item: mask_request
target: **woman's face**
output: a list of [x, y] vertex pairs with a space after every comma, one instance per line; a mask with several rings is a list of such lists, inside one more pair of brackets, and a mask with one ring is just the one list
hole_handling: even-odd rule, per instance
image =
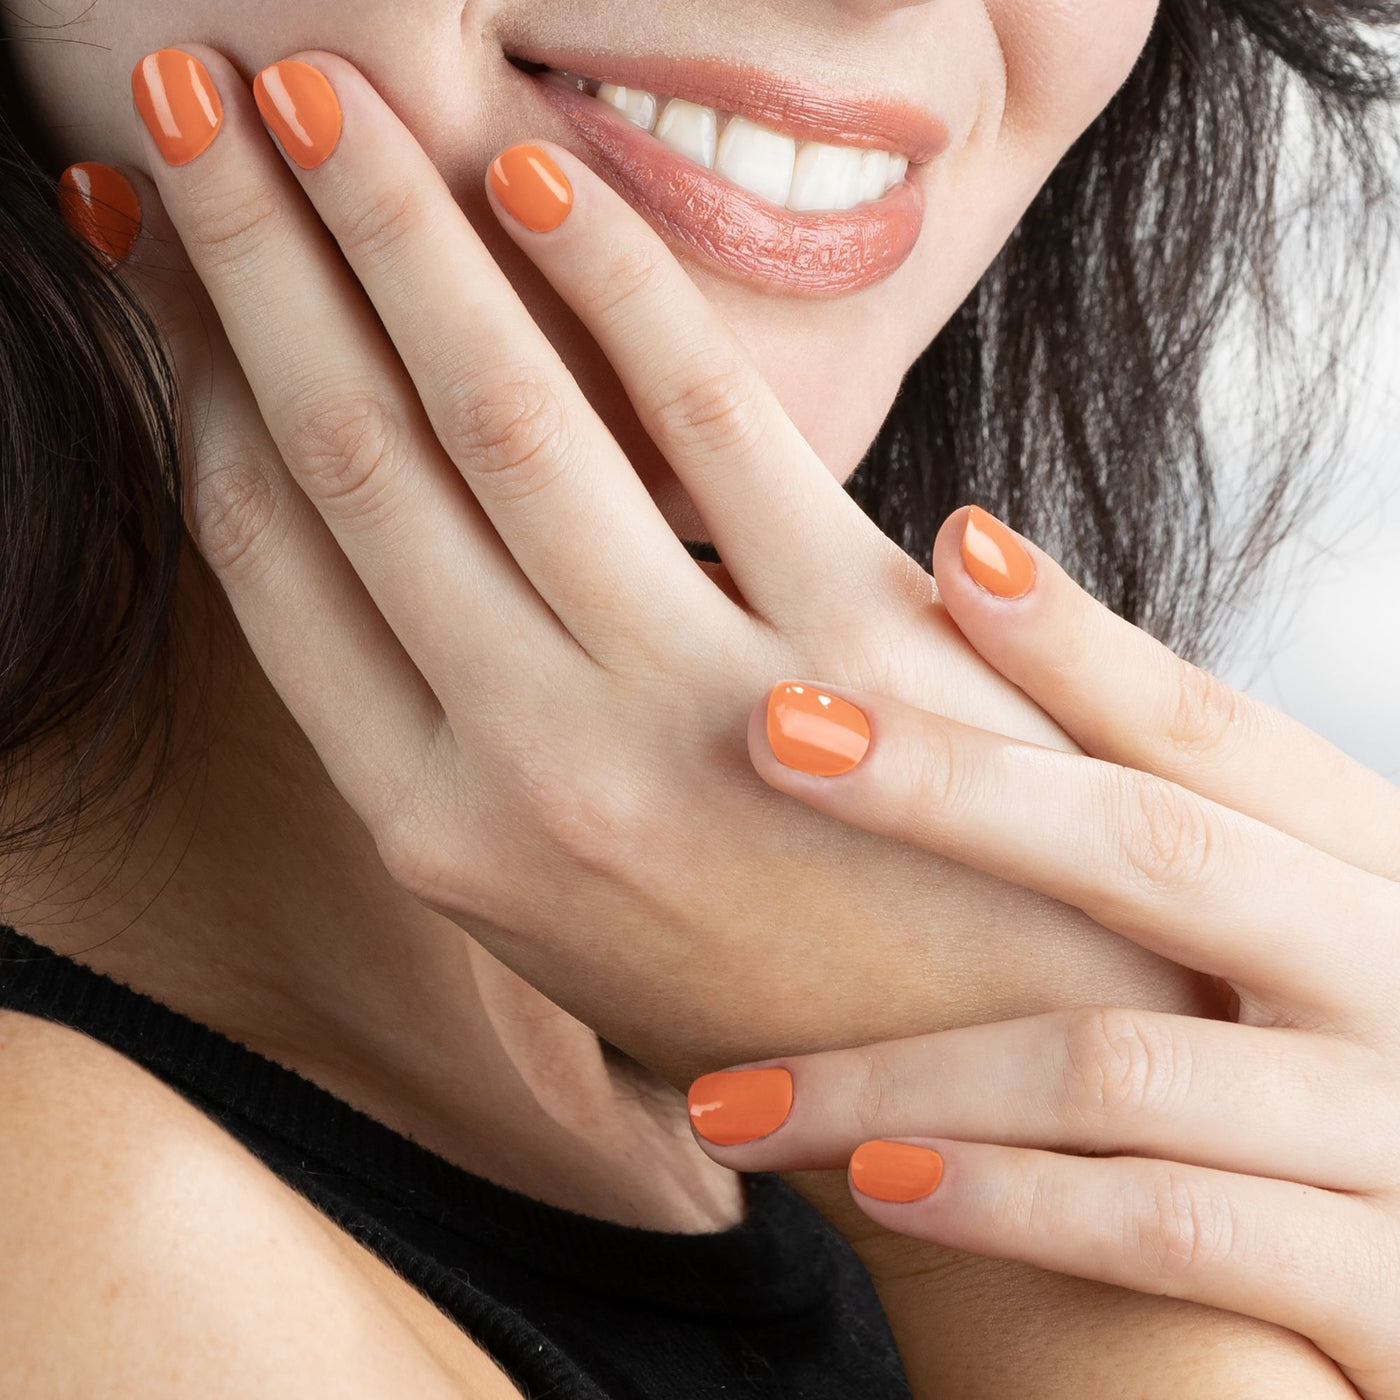
[[[685, 266], [742, 338], [798, 426], [839, 480], [853, 472], [888, 410], [904, 373], [976, 283], [1051, 170], [1124, 80], [1148, 36], [1158, 0], [567, 0], [19, 0], [6, 24], [20, 63], [64, 158], [141, 164], [127, 75], [144, 52], [198, 39], [222, 50], [250, 76], [267, 63], [303, 48], [335, 50], [358, 65], [415, 133], [683, 537], [703, 537], [687, 496], [643, 435], [597, 349], [495, 225], [481, 192], [486, 165], [504, 145], [545, 136], [571, 149], [609, 176], [666, 236]], [[510, 63], [512, 57], [632, 88], [632, 112], [645, 121], [651, 110], [643, 93], [694, 100], [650, 137], [590, 96], [548, 92], [547, 79]], [[913, 157], [903, 189], [881, 198], [870, 193], [899, 176], [872, 149]], [[700, 108], [716, 108], [719, 169], [698, 173], [692, 159], [706, 148], [710, 118]], [[764, 130], [724, 125], [735, 111]]]

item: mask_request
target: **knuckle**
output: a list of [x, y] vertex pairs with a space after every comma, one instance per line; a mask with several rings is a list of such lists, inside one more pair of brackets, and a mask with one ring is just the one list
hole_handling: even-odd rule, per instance
[[1076, 1119], [1091, 1126], [1146, 1118], [1172, 1110], [1185, 1092], [1190, 1073], [1189, 1051], [1172, 1032], [1150, 1018], [1126, 1009], [1087, 1007], [1070, 1012], [1066, 1025], [1062, 1085], [1063, 1108]]
[[1183, 890], [1196, 890], [1207, 882], [1213, 871], [1223, 832], [1204, 802], [1182, 787], [1136, 770], [1122, 771], [1119, 810], [1123, 811], [1121, 850], [1128, 872], [1135, 882], [1154, 894], [1180, 895]]
[[350, 392], [342, 388], [327, 392], [309, 392], [289, 409], [286, 458], [298, 481], [314, 499], [367, 513], [389, 474], [387, 467], [395, 458], [397, 432], [395, 415], [391, 407], [371, 391]]
[[461, 909], [470, 904], [466, 891], [466, 880], [471, 864], [462, 860], [463, 841], [443, 839], [435, 834], [433, 827], [420, 818], [411, 817], [405, 809], [382, 828], [376, 839], [376, 849], [386, 872], [397, 885], [424, 903], [443, 909]]
[[999, 1238], [1011, 1239], [1040, 1238], [1057, 1234], [1063, 1229], [1062, 1204], [1053, 1185], [1041, 1171], [1033, 1170], [1016, 1176], [993, 1202], [993, 1228]]
[[549, 848], [575, 870], [612, 878], [640, 869], [641, 848], [651, 824], [645, 816], [641, 792], [621, 773], [586, 769], [577, 759], [554, 754], [541, 746], [530, 748], [520, 744], [512, 752], [512, 775], [530, 823]]
[[1181, 760], [1199, 760], [1218, 753], [1235, 737], [1248, 712], [1247, 701], [1242, 694], [1209, 672], [1191, 663], [1169, 655], [1168, 662], [1176, 671], [1176, 691], [1173, 709], [1166, 736], [1172, 751]]
[[464, 831], [462, 822], [448, 816], [456, 807], [426, 758], [407, 781], [385, 781], [374, 813], [366, 813], [366, 824], [374, 838], [377, 854], [387, 873], [396, 884], [425, 903], [447, 912], [478, 908], [481, 902], [478, 861], [464, 858], [463, 852], [479, 850], [481, 843]]
[[571, 461], [575, 450], [574, 433], [563, 398], [552, 384], [525, 371], [496, 376], [484, 389], [472, 381], [449, 395], [449, 409], [438, 433], [446, 451], [468, 475], [489, 480], [492, 491], [507, 501], [518, 502], [546, 488]]
[[581, 302], [588, 311], [606, 317], [618, 309], [638, 299], [649, 305], [664, 284], [664, 267], [658, 250], [645, 243], [631, 242], [620, 248], [603, 268], [603, 275], [584, 287], [580, 293]]
[[1037, 655], [1037, 665], [1043, 665], [1045, 693], [1056, 700], [1081, 697], [1102, 673], [1105, 648], [1102, 604], [1087, 596], [1080, 600], [1081, 606], [1069, 607], [1057, 622], [1052, 646], [1043, 656]]
[[938, 831], [956, 825], [959, 813], [974, 810], [986, 799], [982, 788], [988, 780], [985, 766], [970, 759], [966, 751], [961, 749], [950, 728], [936, 722], [922, 728], [912, 736], [911, 750], [903, 766], [910, 776], [914, 805], [913, 821], [923, 834], [937, 840]]
[[215, 572], [227, 578], [247, 578], [258, 566], [258, 561], [270, 553], [269, 547], [286, 516], [284, 489], [271, 465], [258, 453], [233, 450], [200, 471], [196, 481], [192, 514], [193, 532], [198, 549]]
[[418, 197], [411, 182], [396, 182], [372, 195], [361, 209], [348, 219], [337, 237], [344, 253], [379, 260], [391, 255], [413, 231], [420, 229], [423, 223]]
[[260, 256], [266, 256], [268, 242], [279, 224], [280, 208], [271, 192], [239, 183], [228, 188], [214, 188], [203, 191], [193, 207], [184, 237], [193, 260], [207, 268], [222, 270], [241, 262], [256, 249]]
[[881, 1046], [864, 1046], [854, 1052], [858, 1057], [858, 1083], [853, 1102], [853, 1110], [857, 1127], [863, 1137], [874, 1136], [889, 1131], [886, 1111], [890, 1069], [888, 1058]]
[[1125, 1244], [1130, 1256], [1155, 1280], [1167, 1283], [1182, 1280], [1226, 1259], [1235, 1247], [1238, 1230], [1234, 1208], [1224, 1190], [1200, 1179], [1192, 1179], [1178, 1170], [1168, 1168], [1152, 1171], [1138, 1207], [1130, 1212]]
[[713, 356], [707, 356], [705, 365], [688, 367], [689, 371], [662, 388], [657, 414], [663, 438], [684, 439], [714, 453], [742, 453], [753, 445], [758, 433], [757, 402], [742, 368], [736, 363], [713, 363]]
[[370, 825], [378, 855], [385, 869], [396, 884], [420, 898], [425, 898], [440, 881], [441, 871], [439, 863], [428, 847], [432, 844], [424, 839], [429, 828], [424, 818], [423, 804], [415, 800], [397, 799], [391, 803], [386, 801], [378, 819]]

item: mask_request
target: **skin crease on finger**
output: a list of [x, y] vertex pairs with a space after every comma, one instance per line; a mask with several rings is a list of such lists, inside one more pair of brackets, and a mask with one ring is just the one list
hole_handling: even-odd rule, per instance
[[[890, 277], [855, 293], [818, 300], [758, 289], [681, 260], [745, 344], [798, 427], [839, 480], [849, 478], [890, 407], [903, 374], [979, 279], [1054, 164], [1122, 82], [1148, 34], [1156, 0], [731, 0], [719, 8], [709, 0], [467, 0], [243, 0], [19, 0], [0, 19], [24, 78], [65, 159], [143, 164], [127, 74], [146, 51], [198, 41], [223, 51], [248, 79], [263, 65], [306, 47], [332, 50], [358, 65], [414, 133], [628, 455], [678, 535], [699, 538], [699, 520], [679, 483], [637, 425], [620, 386], [595, 346], [493, 220], [481, 191], [488, 161], [510, 142], [543, 137], [587, 154], [561, 118], [551, 126], [502, 55], [520, 45], [708, 56], [763, 65], [836, 86], [893, 93], [941, 112], [952, 136], [927, 189], [928, 214], [915, 251]], [[217, 662], [219, 682], [240, 677], [239, 704], [220, 707], [221, 683], [208, 691], [220, 737], [198, 792], [172, 790], [116, 878], [92, 855], [8, 887], [7, 920], [289, 1065], [459, 1163], [550, 1202], [652, 1228], [704, 1231], [732, 1223], [741, 1211], [736, 1179], [693, 1147], [678, 1094], [618, 1093], [619, 1077], [590, 1032], [435, 913], [398, 890], [374, 860], [370, 840], [231, 628]]]

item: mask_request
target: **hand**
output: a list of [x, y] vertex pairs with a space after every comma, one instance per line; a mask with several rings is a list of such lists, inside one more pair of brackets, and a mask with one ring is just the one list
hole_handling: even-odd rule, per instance
[[[1400, 791], [1278, 711], [1229, 688], [1098, 605], [1047, 555], [994, 520], [973, 508], [950, 516], [935, 543], [935, 570], [948, 611], [980, 653], [1060, 722], [1091, 756], [1072, 756], [997, 736], [883, 697], [826, 685], [778, 686], [750, 717], [750, 755], [768, 783], [834, 816], [1055, 896], [1140, 944], [1230, 985], [1236, 1022], [1095, 1006], [808, 1056], [771, 1059], [759, 1074], [708, 1074], [691, 1085], [691, 1121], [710, 1156], [740, 1171], [848, 1167], [852, 1198], [879, 1225], [921, 1240], [1248, 1314], [1303, 1334], [1334, 1359], [1367, 1400], [1400, 1397], [1400, 805]], [[1000, 598], [973, 581], [969, 567], [1014, 595]]]
[[[644, 221], [567, 150], [544, 149], [573, 198], [549, 232], [524, 227], [486, 184], [492, 212], [595, 337], [704, 519], [725, 566], [696, 566], [460, 209], [434, 164], [354, 66], [325, 52], [277, 70], [282, 82], [311, 83], [341, 124], [335, 143], [279, 155], [242, 78], [211, 48], [144, 59], [137, 70], [166, 85], [198, 79], [207, 103], [165, 91], [164, 104], [194, 114], [192, 158], [173, 165], [141, 127], [157, 191], [137, 173], [147, 228], [124, 272], [175, 345], [194, 421], [191, 529], [259, 662], [398, 881], [615, 1044], [683, 1084], [700, 1068], [780, 1046], [812, 1048], [1075, 1001], [1088, 967], [1118, 990], [1186, 1010], [1193, 994], [1161, 961], [1118, 942], [1076, 913], [955, 865], [931, 880], [929, 857], [788, 803], [756, 779], [741, 749], [751, 695], [780, 675], [818, 671], [1072, 749], [1060, 730], [971, 651], [933, 599], [932, 577], [874, 527], [803, 440], [733, 336]], [[1011, 910], [1056, 930], [1056, 953], [998, 980], [956, 974], [956, 954], [923, 956], [910, 976], [911, 950], [977, 929], [968, 967], [1010, 945]], [[192, 303], [175, 257], [182, 243], [198, 276]]]

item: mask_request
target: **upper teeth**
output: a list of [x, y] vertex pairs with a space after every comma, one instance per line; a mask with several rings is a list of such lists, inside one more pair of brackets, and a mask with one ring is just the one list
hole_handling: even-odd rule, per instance
[[888, 152], [809, 141], [801, 142], [742, 117], [686, 101], [561, 73], [578, 88], [620, 111], [627, 119], [679, 153], [767, 201], [794, 211], [842, 211], [879, 198], [903, 182], [908, 164], [908, 158]]

